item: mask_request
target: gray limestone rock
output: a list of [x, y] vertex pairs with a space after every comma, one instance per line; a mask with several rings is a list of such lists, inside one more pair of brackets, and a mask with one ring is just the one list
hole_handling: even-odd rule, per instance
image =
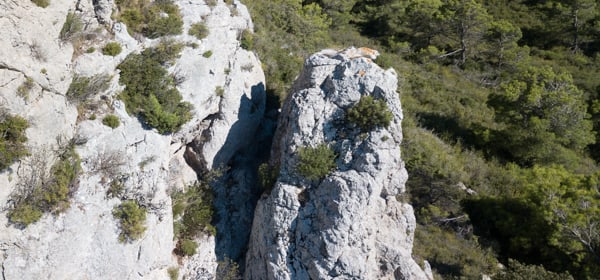
[[[402, 114], [397, 86], [397, 75], [393, 69], [383, 70], [368, 58], [318, 53], [309, 57], [282, 109], [271, 155], [271, 165], [279, 168], [280, 174], [272, 191], [261, 198], [257, 204], [246, 260], [245, 279], [425, 279], [429, 278], [411, 257], [413, 238], [416, 222], [411, 205], [398, 200], [404, 192], [407, 175], [400, 151]], [[379, 128], [363, 134], [345, 121], [346, 110], [367, 94], [386, 101], [393, 116], [392, 124], [386, 129]], [[298, 147], [313, 146], [326, 142], [338, 154], [336, 170], [318, 182], [305, 179], [296, 171]]]
[[109, 26], [112, 22], [111, 15], [113, 11], [113, 1], [111, 0], [92, 0], [93, 5], [96, 18], [100, 24], [106, 25]]
[[[117, 66], [130, 54], [155, 45], [159, 41], [129, 36], [125, 24], [110, 22], [113, 0], [53, 0], [47, 8], [36, 7], [31, 1], [11, 1], [0, 1], [0, 34], [4, 39], [0, 41], [0, 106], [9, 112], [25, 117], [31, 125], [26, 134], [31, 155], [14, 164], [7, 170], [0, 173], [0, 206], [3, 211], [0, 217], [0, 274], [6, 279], [168, 279], [167, 269], [180, 266], [180, 276], [189, 279], [212, 279], [216, 270], [215, 237], [199, 238], [197, 255], [179, 259], [171, 252], [175, 246], [169, 191], [179, 189], [198, 178], [186, 155], [186, 149], [193, 150], [193, 156], [204, 161], [203, 168], [209, 169], [221, 162], [226, 162], [247, 144], [244, 140], [253, 137], [264, 110], [264, 75], [256, 55], [241, 48], [238, 39], [240, 31], [252, 27], [249, 14], [243, 5], [235, 0], [236, 15], [232, 17], [230, 7], [221, 1], [212, 10], [202, 1], [176, 0], [184, 20], [184, 33], [171, 38], [187, 45], [179, 58], [168, 71], [180, 77], [183, 82], [178, 87], [184, 99], [194, 105], [192, 120], [184, 125], [180, 131], [171, 135], [161, 135], [154, 130], [143, 127], [137, 118], [128, 114], [124, 103], [116, 97], [123, 88], [118, 82]], [[10, 224], [6, 216], [11, 193], [23, 178], [29, 175], [28, 164], [36, 159], [47, 158], [49, 165], [53, 159], [51, 151], [58, 146], [57, 139], [67, 139], [77, 138], [76, 149], [81, 158], [82, 175], [78, 179], [78, 187], [67, 210], [59, 215], [45, 214], [41, 220], [22, 230]], [[92, 101], [98, 104], [94, 112], [97, 118], [93, 120], [78, 114], [77, 105], [65, 96], [73, 76], [91, 76], [99, 74], [112, 76], [107, 90], [98, 93]], [[119, 228], [112, 214], [113, 207], [119, 204], [119, 199], [137, 199], [148, 211], [143, 238], [124, 245], [118, 241]], [[83, 34], [92, 36], [78, 50], [94, 47], [97, 51], [108, 42], [117, 41], [123, 48], [122, 53], [114, 57], [95, 52], [75, 51], [72, 42], [58, 40], [58, 35], [69, 11], [76, 12], [84, 21]], [[202, 41], [186, 34], [191, 23], [205, 21], [211, 34]], [[121, 197], [111, 198], [106, 195], [110, 182], [117, 178], [124, 184], [125, 192]], [[17, 89], [28, 77], [34, 80], [34, 86], [27, 98], [16, 95]], [[120, 126], [114, 129], [101, 124], [102, 117], [110, 112], [120, 119]], [[216, 94], [217, 86], [223, 88], [222, 97]], [[208, 58], [201, 55], [210, 50], [214, 54]], [[210, 139], [202, 139], [201, 135], [211, 135]]]

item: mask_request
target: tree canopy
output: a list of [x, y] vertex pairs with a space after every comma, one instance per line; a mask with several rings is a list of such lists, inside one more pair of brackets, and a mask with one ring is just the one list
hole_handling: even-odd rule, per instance
[[[535, 275], [549, 279], [588, 279], [599, 274], [597, 210], [600, 200], [597, 181], [600, 157], [600, 50], [600, 3], [594, 0], [538, 1], [482, 0], [289, 0], [267, 1], [245, 1], [253, 14], [256, 27], [254, 47], [266, 67], [268, 92], [284, 100], [305, 56], [321, 48], [342, 48], [352, 45], [374, 47], [382, 54], [375, 62], [384, 67], [394, 67], [398, 73], [404, 117], [402, 155], [409, 173], [407, 186], [420, 228], [415, 245], [417, 258], [429, 259], [434, 272], [445, 278], [480, 278], [482, 273], [504, 279], [521, 275]], [[484, 264], [470, 260], [468, 256], [493, 256]], [[504, 263], [507, 270], [498, 271], [493, 261]], [[453, 236], [453, 241], [439, 240], [438, 236]], [[444, 256], [460, 256], [456, 260]]]

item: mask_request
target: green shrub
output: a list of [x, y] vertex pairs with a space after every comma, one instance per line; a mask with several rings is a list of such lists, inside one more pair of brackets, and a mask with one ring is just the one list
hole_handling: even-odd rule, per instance
[[43, 212], [39, 208], [34, 205], [25, 203], [19, 203], [12, 209], [8, 212], [8, 216], [9, 220], [13, 223], [22, 225], [26, 227], [27, 226], [41, 219]]
[[86, 51], [86, 53], [94, 53], [96, 51], [95, 47], [89, 47]]
[[206, 38], [209, 34], [209, 30], [207, 26], [203, 23], [198, 22], [191, 25], [188, 31], [188, 34], [195, 37], [200, 40]]
[[34, 80], [32, 78], [28, 77], [27, 77], [23, 84], [18, 87], [17, 90], [17, 95], [21, 97], [26, 100], [30, 99], [29, 98], [29, 95], [32, 89], [34, 88], [35, 84]]
[[275, 184], [279, 175], [279, 168], [269, 166], [269, 164], [268, 163], [264, 163], [259, 166], [258, 170], [258, 174], [259, 184], [263, 190], [267, 193], [271, 191]]
[[387, 103], [383, 100], [376, 100], [371, 96], [363, 96], [356, 105], [347, 110], [347, 120], [351, 123], [359, 127], [363, 132], [367, 132], [379, 127], [387, 128], [393, 118], [392, 113], [388, 110]]
[[130, 32], [134, 32], [141, 33], [150, 38], [156, 38], [167, 35], [176, 35], [182, 33], [183, 20], [180, 14], [178, 6], [169, 0], [163, 0], [150, 3], [147, 1], [116, 1], [121, 12], [118, 18], [126, 24]]
[[177, 280], [179, 277], [179, 268], [177, 267], [172, 267], [167, 270], [169, 277], [170, 280]]
[[40, 7], [45, 8], [50, 5], [50, 0], [31, 0], [33, 3]]
[[107, 90], [110, 84], [111, 76], [104, 74], [101, 74], [90, 77], [74, 76], [72, 81], [66, 94], [68, 100], [73, 103], [77, 103], [85, 101], [93, 96], [98, 94]]
[[298, 149], [298, 158], [297, 171], [307, 179], [314, 180], [322, 179], [324, 177], [337, 167], [335, 162], [336, 156], [334, 151], [325, 144], [321, 144], [316, 147], [302, 147]]
[[244, 29], [241, 34], [241, 38], [240, 43], [241, 41], [241, 47], [246, 50], [250, 50], [253, 48], [254, 44], [254, 36], [251, 30], [247, 29]]
[[211, 7], [215, 7], [217, 4], [217, 0], [207, 0], [205, 1], [208, 6]]
[[122, 48], [120, 44], [117, 42], [109, 42], [102, 48], [102, 52], [104, 55], [115, 56], [121, 53], [122, 52]]
[[0, 111], [0, 171], [1, 171], [7, 168], [20, 158], [28, 154], [27, 150], [24, 144], [27, 140], [26, 134], [26, 130], [29, 126], [28, 121], [18, 116], [14, 116]]
[[193, 255], [191, 240], [195, 238], [200, 234], [216, 235], [216, 229], [211, 223], [214, 214], [213, 201], [213, 195], [207, 182], [197, 183], [188, 187], [187, 191], [183, 192], [177, 192], [172, 194], [172, 199], [174, 223], [174, 234], [176, 238], [180, 240], [175, 251], [178, 255]]
[[[64, 148], [57, 160], [50, 169], [50, 176], [47, 178], [36, 178], [34, 185], [29, 185], [11, 194], [11, 198], [15, 203], [12, 208], [8, 210], [8, 217], [10, 222], [26, 226], [39, 220], [43, 213], [50, 213], [57, 214], [65, 211], [70, 205], [70, 198], [75, 191], [77, 184], [77, 178], [81, 170], [79, 156], [74, 149], [74, 145], [70, 145]], [[38, 166], [32, 166], [33, 170], [37, 174], [44, 174], [45, 163]]]
[[242, 276], [239, 271], [239, 265], [234, 261], [227, 257], [222, 261], [219, 261], [216, 273], [215, 279], [228, 280], [235, 280], [242, 279]]
[[106, 196], [110, 198], [117, 198], [122, 196], [124, 192], [125, 188], [124, 184], [121, 181], [117, 180], [113, 180], [110, 185], [108, 189], [107, 188]]
[[83, 23], [80, 17], [77, 15], [73, 13], [69, 12], [64, 23], [59, 35], [59, 38], [64, 41], [64, 40], [68, 40], [72, 38], [83, 29]]
[[172, 213], [174, 218], [177, 218], [181, 216], [185, 210], [186, 206], [186, 205], [183, 201], [179, 200], [177, 200], [174, 198], [173, 197]]
[[[177, 35], [182, 33], [183, 20], [180, 15], [178, 10], [175, 12], [167, 13], [168, 17], [157, 16], [153, 17], [148, 23], [146, 28], [144, 29], [144, 33], [147, 37], [152, 38], [157, 38], [168, 35]], [[159, 10], [164, 11], [163, 8]], [[175, 4], [169, 4], [174, 5]]]
[[123, 202], [118, 206], [113, 209], [113, 216], [119, 220], [119, 225], [121, 232], [119, 235], [119, 241], [124, 243], [125, 242], [130, 242], [137, 239], [141, 238], [146, 228], [144, 225], [146, 221], [146, 209], [138, 204], [138, 202], [134, 200], [128, 200]]
[[185, 228], [184, 236], [193, 237], [202, 232], [212, 235], [215, 233], [215, 229], [211, 224], [214, 212], [212, 201], [213, 201], [212, 194], [208, 188], [208, 186], [197, 185], [190, 187], [186, 193], [187, 198], [186, 203], [186, 208], [182, 217], [182, 221]]
[[119, 20], [125, 23], [127, 27], [130, 34], [136, 33], [141, 33], [142, 31], [142, 26], [146, 20], [141, 10], [137, 9], [125, 9], [120, 13]]
[[213, 51], [209, 50], [207, 51], [202, 54], [203, 56], [203, 57], [207, 58], [211, 57], [213, 53], [211, 52]]
[[428, 226], [419, 224], [416, 229], [415, 234], [415, 242], [413, 252], [416, 261], [426, 260], [430, 262], [432, 269], [435, 273], [440, 274], [445, 279], [455, 279], [461, 275], [464, 277], [459, 279], [479, 279], [482, 274], [490, 275], [494, 273], [497, 268], [497, 262], [495, 261], [493, 253], [489, 250], [483, 250], [479, 244], [474, 240], [469, 240], [451, 231], [434, 226]]
[[550, 271], [546, 270], [543, 266], [539, 265], [528, 265], [522, 264], [512, 259], [508, 259], [508, 268], [494, 276], [493, 280], [573, 280], [574, 278], [567, 272], [561, 273], [557, 273]]
[[225, 92], [223, 87], [219, 86], [217, 86], [215, 90], [215, 94], [220, 97], [223, 97]]
[[179, 241], [179, 247], [178, 249], [181, 255], [186, 256], [191, 256], [195, 254], [197, 249], [198, 245], [196, 242], [192, 240], [185, 239]]
[[120, 83], [125, 85], [125, 89], [118, 97], [125, 102], [127, 111], [131, 114], [139, 115], [144, 123], [164, 134], [175, 132], [186, 122], [191, 119], [192, 104], [182, 101], [182, 96], [176, 88], [174, 81], [164, 68], [179, 55], [183, 45], [170, 42], [161, 42], [157, 47], [144, 50], [141, 54], [130, 54], [117, 68], [121, 70]]
[[118, 117], [116, 115], [110, 114], [106, 116], [105, 116], [102, 121], [103, 124], [114, 129], [115, 128], [116, 128], [120, 125], [120, 121]]

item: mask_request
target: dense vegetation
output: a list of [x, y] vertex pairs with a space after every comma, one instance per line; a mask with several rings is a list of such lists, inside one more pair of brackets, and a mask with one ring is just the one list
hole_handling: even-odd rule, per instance
[[65, 41], [71, 39], [78, 33], [83, 30], [83, 22], [79, 16], [74, 13], [70, 12], [69, 12], [66, 17], [65, 21], [61, 29], [59, 36], [60, 39]]
[[118, 96], [125, 102], [127, 111], [131, 114], [139, 115], [144, 123], [164, 134], [175, 132], [186, 122], [191, 118], [192, 105], [187, 102], [182, 102], [182, 97], [175, 85], [175, 81], [165, 68], [178, 56], [183, 46], [169, 41], [162, 41], [157, 47], [145, 49], [141, 54], [130, 54], [117, 68], [121, 70], [120, 83], [125, 85], [125, 90]]
[[[22, 226], [26, 226], [39, 220], [44, 213], [50, 213], [57, 214], [63, 212], [69, 208], [70, 200], [78, 185], [77, 178], [81, 170], [79, 156], [74, 149], [74, 145], [71, 144], [62, 148], [56, 160], [48, 173], [46, 169], [48, 163], [46, 158], [40, 158], [30, 159], [30, 176], [22, 179], [16, 191], [11, 194], [12, 205], [8, 212], [8, 217], [11, 223], [18, 224]], [[38, 155], [44, 157], [49, 155]]]
[[21, 97], [25, 100], [27, 101], [29, 100], [29, 96], [31, 92], [35, 86], [35, 83], [33, 79], [29, 77], [27, 77], [25, 81], [17, 88], [17, 95]]
[[104, 117], [102, 121], [103, 124], [114, 129], [115, 128], [116, 128], [120, 125], [120, 121], [117, 115], [109, 114]]
[[115, 56], [121, 53], [122, 49], [121, 45], [117, 42], [109, 42], [102, 48], [102, 52], [104, 55]]
[[67, 98], [71, 103], [75, 103], [80, 104], [84, 103], [95, 96], [107, 90], [110, 84], [111, 76], [104, 74], [99, 74], [90, 77], [80, 76], [74, 76], [68, 90], [66, 94]]
[[300, 147], [298, 150], [298, 163], [296, 167], [300, 175], [310, 180], [317, 180], [321, 179], [335, 169], [336, 165], [335, 161], [336, 155], [334, 151], [330, 147], [325, 144], [321, 144], [315, 147]]
[[178, 6], [169, 0], [152, 1], [148, 0], [115, 0], [118, 7], [117, 19], [126, 24], [130, 33], [140, 33], [149, 38], [158, 38], [167, 35], [176, 35], [182, 33], [183, 23]]
[[119, 205], [115, 206], [112, 213], [115, 219], [119, 221], [120, 234], [119, 235], [119, 241], [124, 243], [127, 242], [131, 242], [142, 237], [146, 229], [145, 224], [147, 210], [135, 200], [126, 200]]
[[386, 128], [388, 127], [393, 117], [392, 113], [388, 110], [387, 103], [383, 100], [377, 100], [371, 96], [362, 96], [358, 103], [347, 110], [347, 120], [352, 124], [360, 128], [363, 132], [367, 132], [379, 127]]
[[194, 254], [198, 245], [194, 240], [202, 234], [212, 235], [216, 235], [216, 229], [211, 223], [214, 214], [213, 203], [213, 196], [209, 184], [210, 179], [205, 181], [196, 183], [187, 187], [186, 191], [180, 191], [176, 192], [171, 195], [173, 203], [172, 209], [174, 220], [174, 236], [178, 241], [175, 249], [175, 253], [181, 256], [190, 256]]
[[206, 38], [209, 34], [209, 30], [207, 26], [203, 23], [195, 23], [191, 25], [188, 31], [188, 34], [194, 36], [199, 40]]
[[27, 148], [24, 146], [27, 139], [25, 131], [29, 126], [28, 121], [18, 116], [12, 115], [5, 112], [0, 107], [0, 171], [3, 171], [20, 158], [28, 154]]
[[[267, 77], [268, 93], [283, 100], [305, 57], [322, 48], [342, 48], [350, 45], [375, 47], [382, 53], [376, 62], [384, 67], [394, 67], [404, 79], [401, 85], [403, 108], [405, 112], [403, 154], [409, 174], [408, 189], [419, 223], [415, 248], [416, 257], [429, 260], [436, 275], [446, 278], [481, 278], [481, 274], [495, 275], [498, 279], [511, 279], [518, 276], [565, 280], [568, 273], [579, 280], [600, 276], [600, 197], [598, 186], [600, 151], [600, 82], [597, 78], [600, 73], [600, 4], [593, 0], [558, 1], [458, 0], [341, 0], [288, 0], [266, 1], [244, 1], [250, 8], [256, 27], [252, 47], [260, 55]], [[502, 262], [507, 268], [499, 271], [495, 262]]]
[[49, 0], [32, 0], [33, 3], [40, 7], [45, 8], [48, 6], [49, 6], [50, 2]]

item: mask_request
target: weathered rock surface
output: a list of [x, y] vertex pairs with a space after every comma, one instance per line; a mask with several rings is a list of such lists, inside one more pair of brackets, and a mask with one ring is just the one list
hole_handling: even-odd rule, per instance
[[[113, 23], [110, 17], [114, 4], [113, 0], [52, 0], [47, 8], [36, 7], [31, 1], [0, 1], [0, 69], [0, 106], [29, 120], [31, 127], [27, 130], [28, 144], [31, 155], [0, 174], [0, 203], [3, 211], [0, 217], [0, 249], [1, 275], [6, 279], [168, 279], [167, 268], [180, 266], [180, 276], [189, 279], [212, 279], [217, 267], [214, 238], [202, 238], [196, 256], [180, 259], [174, 256], [173, 221], [169, 191], [182, 187], [197, 179], [196, 169], [209, 169], [229, 160], [247, 144], [244, 140], [253, 136], [264, 111], [264, 76], [257, 57], [239, 46], [238, 35], [242, 30], [252, 27], [247, 9], [236, 0], [232, 6], [221, 2], [211, 8], [203, 1], [174, 1], [181, 9], [184, 21], [184, 33], [172, 38], [188, 44], [181, 56], [169, 71], [180, 76], [184, 82], [178, 87], [185, 101], [191, 102], [195, 107], [193, 119], [176, 134], [163, 135], [143, 127], [137, 118], [126, 114], [125, 105], [115, 97], [123, 87], [118, 84], [118, 72], [114, 69], [129, 54], [156, 44], [158, 40], [135, 39], [128, 34], [123, 23]], [[52, 159], [52, 150], [74, 136], [78, 141], [77, 151], [81, 157], [83, 173], [79, 178], [79, 186], [67, 211], [57, 216], [47, 214], [39, 221], [22, 230], [8, 223], [5, 213], [9, 206], [11, 192], [28, 173], [29, 163], [40, 158]], [[118, 242], [119, 227], [112, 215], [112, 208], [120, 202], [119, 198], [108, 198], [106, 194], [109, 183], [115, 179], [122, 180], [126, 191], [121, 199], [137, 199], [148, 209], [147, 228], [142, 239], [126, 244]], [[64, 96], [74, 75], [90, 76], [104, 73], [113, 77], [108, 88], [92, 100], [99, 104], [94, 121], [78, 114], [77, 106]], [[83, 41], [75, 52], [72, 44], [57, 39], [69, 10], [80, 15], [84, 22], [84, 32], [93, 39]], [[120, 42], [124, 51], [115, 57], [102, 55], [99, 51], [88, 53], [81, 51], [93, 46], [98, 50], [109, 41]], [[211, 34], [201, 41], [187, 34], [187, 29], [194, 22], [205, 22]], [[32, 78], [35, 84], [27, 99], [17, 95], [17, 89], [27, 78]], [[113, 130], [100, 122], [107, 112], [119, 116], [121, 125]], [[201, 54], [210, 50], [213, 54], [208, 59]], [[216, 94], [216, 87], [224, 88], [222, 96]], [[189, 162], [203, 163], [191, 168]]]
[[[416, 224], [412, 206], [397, 200], [405, 190], [407, 175], [400, 153], [402, 111], [397, 90], [397, 77], [394, 69], [384, 70], [367, 58], [352, 58], [342, 55], [315, 54], [306, 60], [305, 66], [282, 110], [273, 146], [271, 164], [279, 167], [280, 174], [272, 191], [258, 201], [246, 261], [245, 279], [427, 279], [428, 277], [411, 257], [413, 235]], [[388, 129], [379, 129], [363, 134], [345, 122], [345, 110], [359, 101], [360, 97], [366, 95], [385, 100], [394, 117]], [[297, 149], [304, 146], [315, 146], [325, 142], [338, 154], [336, 170], [318, 182], [310, 182], [296, 172]]]

